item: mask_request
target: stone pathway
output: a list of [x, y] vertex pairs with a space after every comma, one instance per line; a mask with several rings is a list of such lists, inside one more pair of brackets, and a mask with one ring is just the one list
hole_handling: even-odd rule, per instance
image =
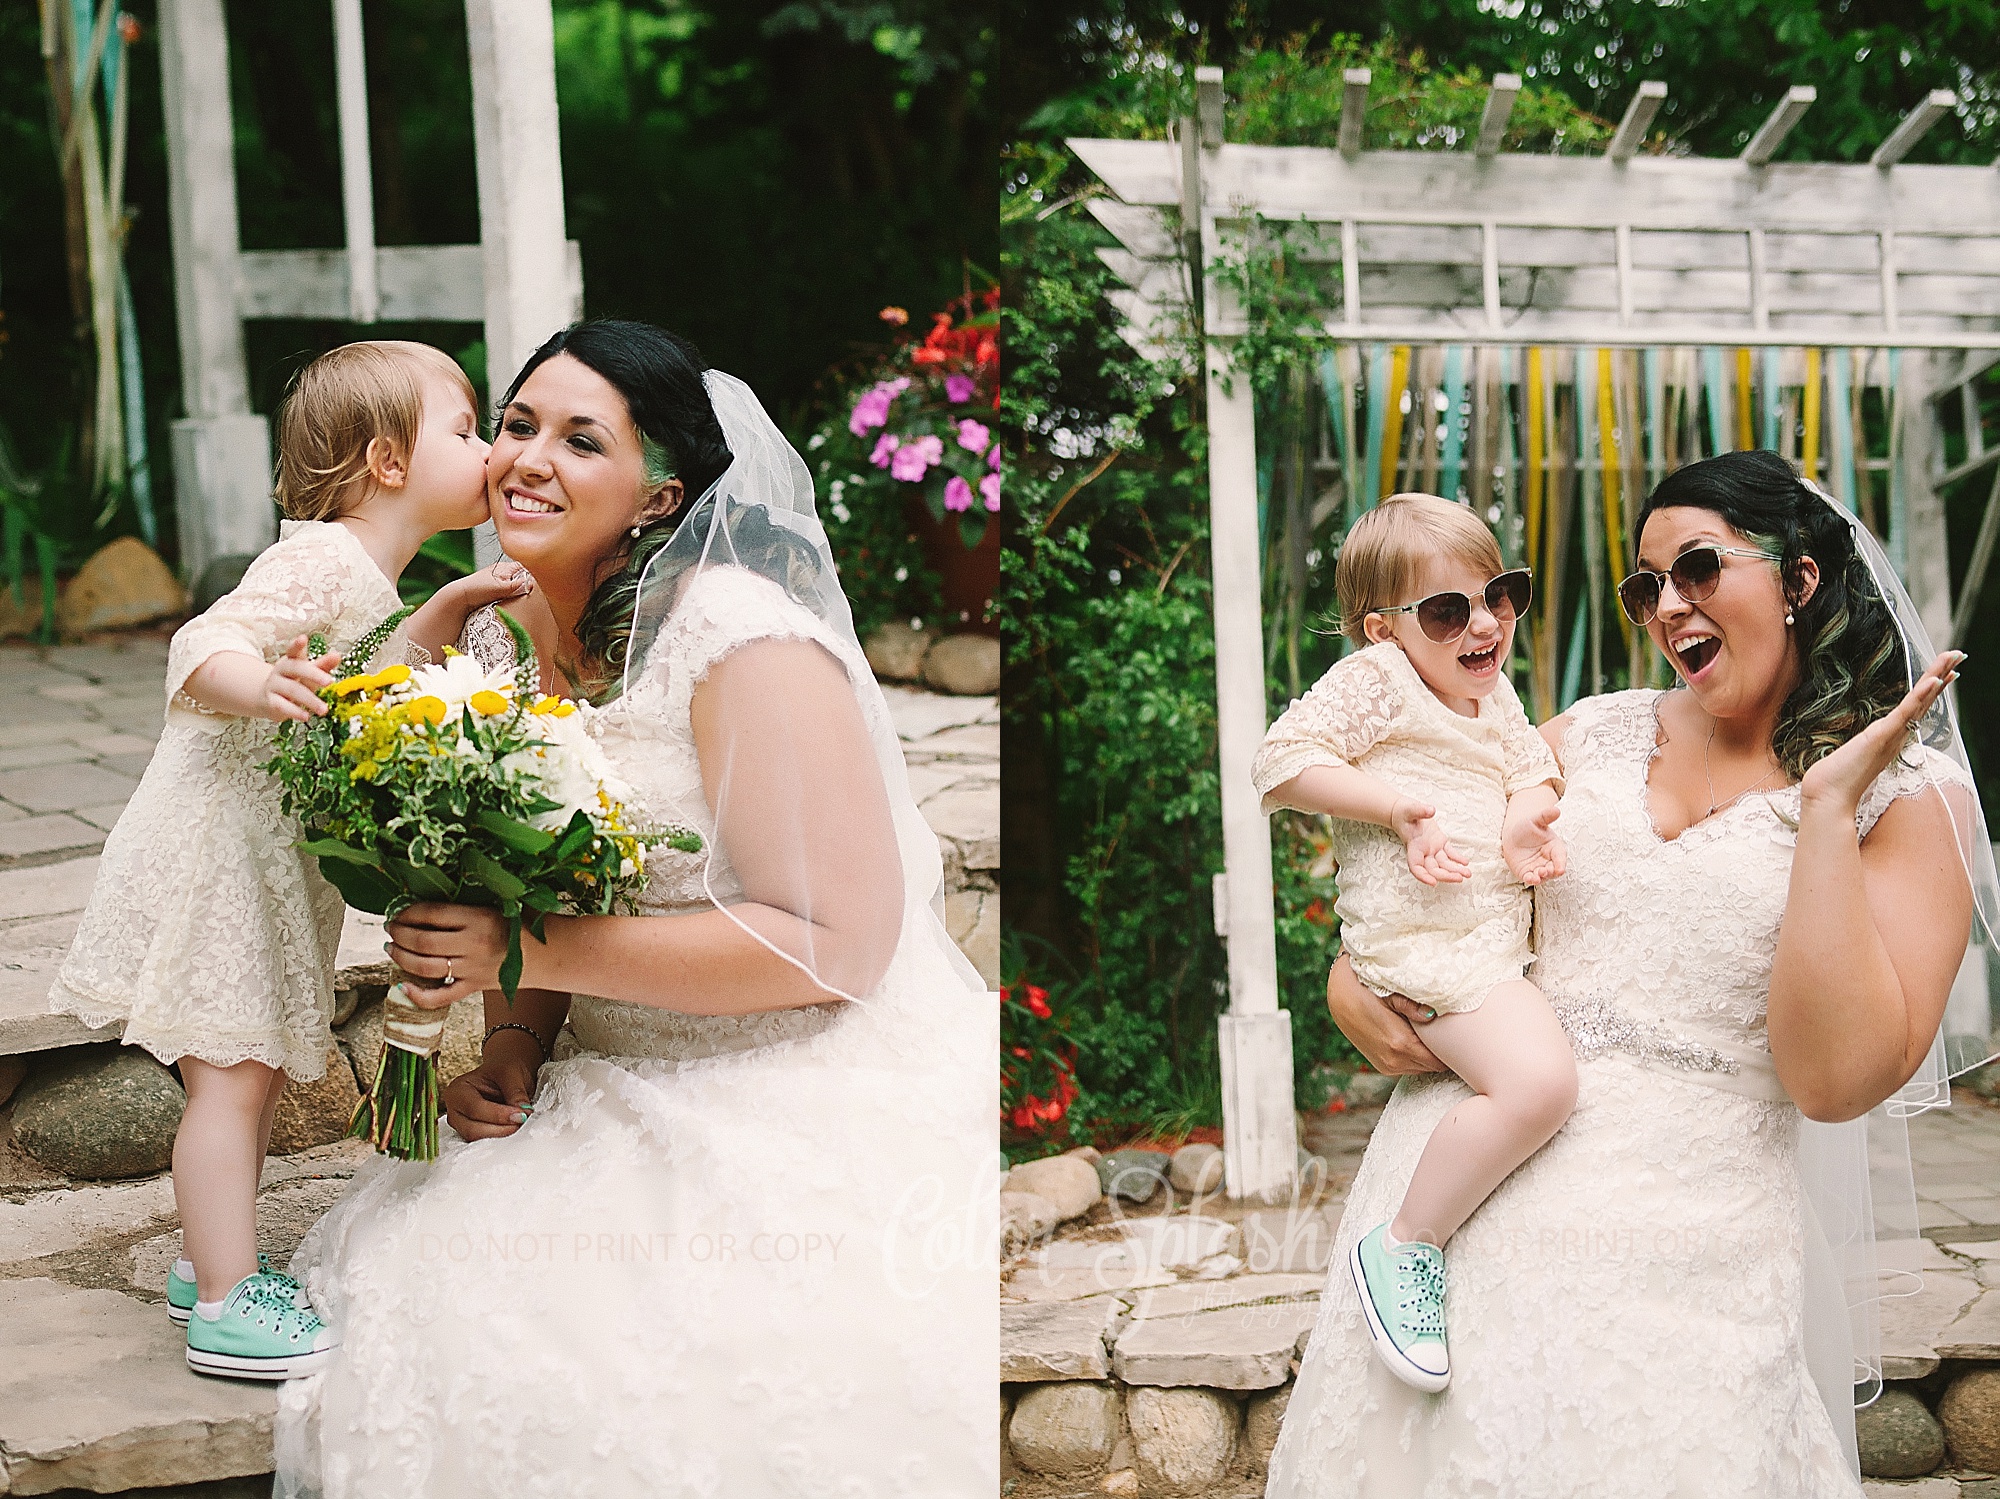
[[[1229, 1499], [1261, 1495], [1263, 1465], [1316, 1313], [1348, 1187], [1381, 1109], [1364, 1107], [1309, 1120], [1302, 1141], [1313, 1160], [1295, 1204], [1267, 1208], [1162, 1189], [1146, 1204], [1102, 1202], [1008, 1265], [1002, 1292], [1001, 1376], [1007, 1412], [1003, 1495], [1010, 1499], [1064, 1499], [1141, 1491], [1150, 1472], [1147, 1441], [1185, 1457], [1196, 1445], [1187, 1432], [1210, 1423], [1208, 1495]], [[1958, 1089], [1953, 1107], [1911, 1120], [1910, 1137], [1924, 1239], [1922, 1293], [1883, 1302], [1885, 1374], [1892, 1381], [1947, 1381], [1969, 1367], [2000, 1364], [2000, 1107]], [[2000, 1478], [1950, 1467], [1921, 1480], [1867, 1482], [1876, 1499], [2000, 1499]], [[1171, 1443], [1161, 1438], [1160, 1392], [1185, 1404], [1167, 1413], [1188, 1425]], [[1080, 1392], [1109, 1386], [1123, 1399], [1091, 1404]], [[1142, 1433], [1133, 1405], [1143, 1394], [1150, 1431]]]
[[[236, 1499], [269, 1492], [271, 1387], [205, 1379], [186, 1371], [182, 1336], [164, 1316], [165, 1274], [180, 1245], [169, 1177], [75, 1185], [38, 1164], [14, 1143], [7, 1100], [36, 1053], [107, 1039], [73, 1020], [45, 1015], [46, 995], [88, 895], [104, 839], [141, 777], [163, 726], [162, 681], [169, 632], [160, 629], [51, 649], [0, 645], [0, 1495], [118, 1491], [173, 1485], [172, 1496]], [[999, 957], [999, 717], [995, 698], [947, 697], [891, 685], [885, 689], [920, 807], [938, 835], [945, 865], [947, 927], [992, 984]], [[370, 1151], [362, 1142], [344, 1141], [270, 1159], [260, 1188], [260, 1248], [282, 1265]], [[335, 987], [352, 992], [391, 981], [377, 919], [350, 914]]]

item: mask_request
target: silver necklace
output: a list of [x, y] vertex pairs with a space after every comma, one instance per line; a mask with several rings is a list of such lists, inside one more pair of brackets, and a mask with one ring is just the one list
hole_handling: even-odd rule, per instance
[[1711, 756], [1716, 723], [1713, 717], [1704, 750], [1704, 770], [1710, 802], [1703, 819], [1714, 816], [1719, 810], [1732, 805], [1746, 795], [1764, 786], [1782, 767], [1774, 767], [1757, 780], [1722, 802], [1716, 801], [1712, 778]]

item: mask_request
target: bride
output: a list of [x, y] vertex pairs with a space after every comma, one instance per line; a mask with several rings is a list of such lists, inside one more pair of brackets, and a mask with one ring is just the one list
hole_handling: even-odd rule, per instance
[[538, 349], [506, 396], [487, 475], [502, 547], [530, 570], [553, 615], [556, 661], [602, 708], [590, 725], [642, 816], [696, 826], [703, 852], [654, 851], [639, 915], [549, 918], [510, 1009], [496, 981], [507, 934], [493, 911], [416, 905], [390, 926], [393, 956], [426, 1006], [486, 995], [483, 1063], [445, 1090], [453, 1140], [430, 1166], [376, 1160], [305, 1240], [292, 1267], [344, 1338], [333, 1368], [282, 1388], [278, 1494], [348, 1496], [911, 1496], [987, 1499], [998, 1489], [996, 1237], [992, 1216], [995, 1014], [975, 973], [949, 941], [931, 905], [942, 876], [936, 842], [916, 811], [885, 703], [858, 648], [803, 465], [742, 381], [703, 367], [685, 341], [646, 325], [600, 321], [564, 330]]
[[1353, 1184], [1328, 1286], [1269, 1468], [1272, 1499], [1445, 1499], [1470, 1494], [1545, 1499], [1859, 1499], [1850, 1381], [1880, 1382], [1867, 1341], [1877, 1284], [1866, 1232], [1868, 1149], [1902, 1126], [1876, 1105], [1937, 1101], [1942, 1018], [1963, 1064], [1985, 1054], [1987, 1016], [1945, 1015], [1975, 904], [1993, 921], [1993, 866], [1965, 766], [1931, 746], [1959, 747], [1944, 690], [1959, 658], [1928, 659], [1920, 628], [1873, 538], [1772, 453], [1733, 453], [1688, 466], [1663, 481], [1640, 514], [1638, 563], [1620, 599], [1682, 678], [1685, 691], [1627, 691], [1584, 700], [1543, 729], [1568, 779], [1562, 818], [1569, 872], [1537, 891], [1538, 981], [1563, 1019], [1578, 1057], [1579, 1101], [1567, 1125], [1485, 1202], [1453, 1242], [1447, 1282], [1454, 1381], [1439, 1397], [1402, 1386], [1373, 1355], [1344, 1258], [1350, 1241], [1394, 1207], [1435, 1123], [1466, 1094], [1424, 1047], [1418, 1007], [1365, 991], [1341, 962], [1328, 985], [1335, 1022], [1381, 1071], [1406, 1075], [1384, 1113]]

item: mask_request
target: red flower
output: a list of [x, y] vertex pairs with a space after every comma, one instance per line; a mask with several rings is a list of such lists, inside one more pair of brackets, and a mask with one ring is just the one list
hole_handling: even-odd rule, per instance
[[1039, 1019], [1051, 1019], [1053, 1012], [1047, 1001], [1047, 991], [1038, 987], [1030, 985], [1025, 990], [1027, 1008]]

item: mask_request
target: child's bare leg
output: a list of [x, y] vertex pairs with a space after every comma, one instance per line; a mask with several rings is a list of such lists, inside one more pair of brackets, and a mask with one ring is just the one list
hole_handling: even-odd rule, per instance
[[261, 1116], [258, 1138], [258, 1178], [260, 1185], [263, 1166], [268, 1155], [276, 1108], [286, 1082], [286, 1075], [281, 1069], [272, 1072], [268, 1093]]
[[176, 1137], [173, 1156], [173, 1186], [183, 1229], [184, 1254], [195, 1265], [198, 1294], [203, 1302], [221, 1301], [240, 1280], [257, 1272], [255, 1218], [262, 1128], [272, 1099], [273, 1069], [251, 1060], [222, 1068], [184, 1056], [180, 1064], [188, 1101]]
[[1424, 1041], [1477, 1095], [1458, 1104], [1434, 1129], [1389, 1232], [1397, 1241], [1422, 1240], [1442, 1247], [1504, 1178], [1549, 1140], [1569, 1116], [1576, 1098], [1576, 1069], [1570, 1044], [1548, 1003], [1535, 984], [1521, 980], [1496, 985], [1477, 1011], [1441, 1016], [1421, 1028]]

